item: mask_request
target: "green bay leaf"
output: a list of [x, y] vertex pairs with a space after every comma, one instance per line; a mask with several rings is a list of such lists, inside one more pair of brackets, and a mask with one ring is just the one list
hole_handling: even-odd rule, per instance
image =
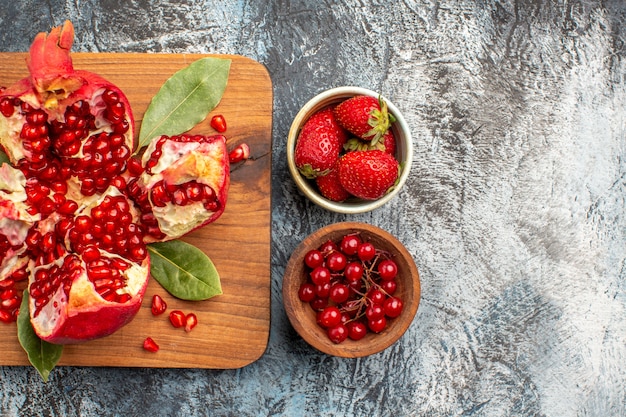
[[163, 242], [148, 244], [150, 257], [152, 277], [158, 281], [164, 289], [177, 298], [196, 301], [207, 299], [222, 293], [220, 278], [215, 266], [207, 255], [196, 247], [180, 240], [174, 240]]
[[35, 332], [30, 321], [28, 301], [29, 297], [28, 290], [24, 290], [23, 297], [17, 321], [18, 335], [18, 339], [21, 345], [26, 352], [30, 362], [37, 370], [45, 382], [47, 382], [50, 374], [58, 362], [63, 352], [63, 346], [49, 343], [40, 339]]
[[144, 115], [141, 125], [139, 136], [139, 149], [148, 145], [153, 138], [163, 135], [176, 135], [181, 134], [189, 130], [204, 119], [208, 113], [218, 105], [226, 88], [231, 63], [230, 59], [206, 57], [195, 61], [188, 66], [174, 73], [164, 84], [153, 98]]

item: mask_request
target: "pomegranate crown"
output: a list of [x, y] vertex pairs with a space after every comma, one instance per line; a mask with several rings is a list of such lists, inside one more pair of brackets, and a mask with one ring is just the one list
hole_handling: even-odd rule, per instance
[[42, 32], [35, 37], [31, 46], [29, 55], [26, 59], [26, 63], [29, 70], [34, 88], [41, 94], [45, 96], [53, 95], [65, 97], [79, 88], [84, 82], [78, 77], [73, 76], [74, 71], [70, 52], [74, 37], [74, 28], [70, 21], [66, 20], [63, 25], [53, 28], [49, 34]]

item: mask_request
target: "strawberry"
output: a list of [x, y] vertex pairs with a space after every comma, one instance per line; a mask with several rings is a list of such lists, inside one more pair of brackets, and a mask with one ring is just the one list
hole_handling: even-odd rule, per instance
[[339, 125], [334, 116], [332, 107], [328, 107], [315, 113], [306, 121], [301, 130], [298, 137], [295, 148], [295, 154], [294, 158], [296, 166], [302, 175], [310, 179], [328, 174], [334, 166], [347, 139], [347, 134]]
[[351, 133], [364, 140], [370, 141], [375, 145], [383, 136], [388, 130], [395, 119], [392, 114], [388, 112], [387, 104], [381, 97], [377, 98], [370, 96], [358, 95], [344, 101], [337, 105], [334, 112], [337, 120], [342, 127]]
[[391, 155], [381, 150], [375, 149], [376, 150], [355, 151], [344, 154], [340, 159], [338, 163], [338, 173], [341, 184], [347, 192], [357, 197], [368, 200], [374, 200], [379, 198], [388, 192], [395, 184], [398, 178], [400, 166], [397, 160]]
[[338, 173], [338, 169], [332, 169], [328, 174], [324, 176], [320, 176], [315, 179], [316, 184], [320, 193], [326, 198], [332, 201], [339, 202], [346, 200], [350, 195], [343, 187], [340, 182]]

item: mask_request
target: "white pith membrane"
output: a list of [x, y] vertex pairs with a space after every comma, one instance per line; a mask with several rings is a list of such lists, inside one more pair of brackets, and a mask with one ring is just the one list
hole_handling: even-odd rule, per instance
[[32, 226], [40, 217], [39, 215], [30, 215], [26, 210], [26, 195], [25, 188], [26, 180], [22, 172], [5, 163], [0, 166], [0, 229], [5, 236], [10, 244], [15, 246], [22, 245], [21, 249], [16, 250], [10, 249], [8, 253], [1, 255], [5, 256], [0, 264], [0, 280], [7, 278], [16, 270], [22, 267], [27, 261], [27, 259], [19, 256], [26, 250], [25, 240], [29, 230]]
[[[162, 154], [157, 163], [151, 170], [152, 174], [144, 172], [140, 179], [143, 188], [151, 189], [157, 183], [162, 180], [167, 184], [178, 185], [194, 180], [201, 184], [209, 185], [216, 194], [222, 189], [226, 193], [229, 184], [224, 177], [229, 174], [228, 158], [225, 145], [225, 137], [208, 142], [180, 142], [173, 140], [166, 140], [161, 147]], [[194, 202], [184, 206], [178, 206], [168, 201], [162, 208], [152, 204], [152, 209], [161, 231], [171, 238], [180, 237], [202, 225], [214, 215], [221, 207], [216, 211], [212, 211], [205, 208], [202, 202]], [[156, 148], [158, 141], [154, 139], [147, 148], [142, 158], [142, 164], [145, 165]]]

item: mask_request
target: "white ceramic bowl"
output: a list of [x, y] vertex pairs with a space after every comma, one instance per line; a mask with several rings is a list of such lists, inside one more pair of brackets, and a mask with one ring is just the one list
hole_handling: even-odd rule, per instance
[[301, 192], [316, 204], [330, 211], [347, 214], [364, 213], [380, 207], [395, 197], [406, 182], [412, 165], [413, 149], [411, 133], [403, 116], [396, 106], [385, 97], [380, 95], [387, 103], [389, 111], [397, 120], [392, 126], [392, 130], [396, 139], [396, 158], [401, 164], [402, 168], [397, 185], [393, 190], [377, 200], [365, 200], [353, 197], [343, 202], [335, 202], [325, 198], [318, 191], [313, 181], [307, 179], [300, 174], [294, 162], [296, 142], [301, 128], [311, 115], [325, 107], [342, 101], [357, 95], [366, 95], [378, 98], [379, 94], [368, 89], [357, 87], [345, 86], [327, 90], [317, 95], [304, 105], [293, 120], [288, 136], [287, 145], [287, 152], [288, 164], [291, 175]]

